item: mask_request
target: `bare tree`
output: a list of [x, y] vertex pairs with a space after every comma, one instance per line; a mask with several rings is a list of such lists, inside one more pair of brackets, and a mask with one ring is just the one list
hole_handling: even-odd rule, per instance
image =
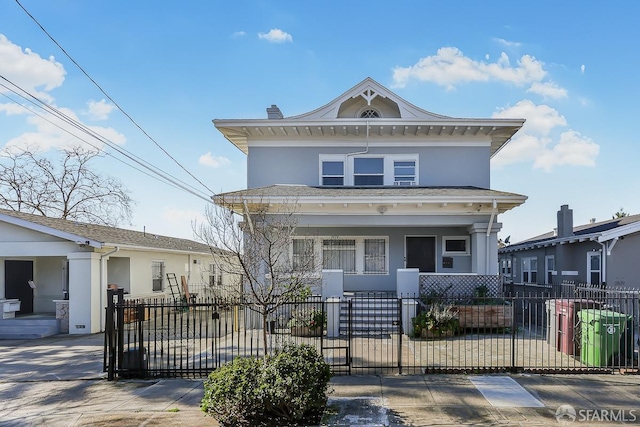
[[120, 181], [113, 177], [98, 174], [90, 169], [89, 162], [100, 154], [94, 151], [88, 151], [77, 147], [61, 151], [55, 162], [48, 159], [31, 149], [5, 149], [0, 152], [0, 207], [16, 211], [97, 224], [115, 226], [123, 222], [130, 223], [133, 201]]
[[[194, 233], [198, 239], [213, 247], [226, 251], [234, 262], [225, 262], [225, 257], [213, 257], [220, 264], [216, 267], [227, 273], [242, 275], [243, 286], [227, 290], [236, 296], [243, 298], [260, 317], [262, 324], [262, 338], [266, 356], [267, 352], [267, 332], [269, 319], [286, 304], [297, 302], [310, 295], [311, 285], [318, 285], [320, 281], [312, 244], [300, 244], [292, 257], [290, 254], [297, 228], [297, 203], [285, 202], [272, 206], [261, 201], [248, 203], [247, 199], [218, 197], [215, 202], [219, 205], [206, 207], [206, 223], [193, 225]], [[235, 214], [239, 207], [243, 207], [243, 215]], [[248, 214], [246, 210], [250, 204], [252, 208]]]

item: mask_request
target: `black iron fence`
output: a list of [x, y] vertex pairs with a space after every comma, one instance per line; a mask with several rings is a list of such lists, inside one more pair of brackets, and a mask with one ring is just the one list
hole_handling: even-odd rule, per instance
[[323, 300], [316, 298], [265, 308], [267, 315], [263, 316], [260, 308], [246, 301], [226, 299], [196, 299], [187, 303], [163, 300], [125, 301], [121, 291], [110, 291], [105, 338], [105, 370], [111, 380], [117, 377], [201, 377], [237, 357], [260, 357], [289, 341], [317, 346], [336, 374], [512, 371], [517, 372], [638, 372], [639, 301], [637, 292], [573, 287], [506, 289], [502, 296], [467, 295], [460, 297], [429, 294], [399, 298], [394, 295], [371, 294]]

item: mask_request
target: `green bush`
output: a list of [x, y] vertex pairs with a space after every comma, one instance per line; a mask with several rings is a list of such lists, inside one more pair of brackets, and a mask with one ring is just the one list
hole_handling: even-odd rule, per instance
[[281, 350], [265, 359], [249, 358], [238, 358], [211, 373], [204, 385], [205, 392], [201, 404], [201, 409], [214, 418], [223, 426], [294, 425], [318, 424], [327, 401], [331, 374], [329, 366], [315, 348], [304, 344], [300, 345], [287, 344]]
[[259, 379], [263, 359], [239, 357], [212, 372], [204, 384], [204, 396], [201, 402], [201, 409], [216, 419], [222, 425], [250, 425], [260, 411]]
[[267, 411], [284, 420], [295, 423], [318, 424], [323, 410], [326, 405], [331, 375], [330, 368], [323, 358], [314, 347], [307, 345], [286, 344], [284, 348], [267, 360], [262, 373], [260, 385], [262, 390]]

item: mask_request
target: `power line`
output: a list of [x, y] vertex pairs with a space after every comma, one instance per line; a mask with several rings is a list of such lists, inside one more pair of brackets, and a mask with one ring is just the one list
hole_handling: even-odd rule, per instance
[[31, 113], [36, 115], [49, 123], [83, 142], [128, 166], [138, 171], [159, 181], [185, 191], [210, 203], [211, 198], [180, 180], [160, 170], [156, 167], [134, 155], [116, 144], [55, 108], [47, 104], [9, 80], [0, 74], [0, 79], [4, 80], [27, 95], [26, 96], [0, 82], [0, 86], [4, 88], [32, 104], [36, 107], [44, 110], [58, 119], [108, 146], [127, 158], [148, 170], [155, 175], [152, 175], [103, 150], [99, 147], [84, 139], [55, 123], [33, 110], [28, 108], [5, 94], [0, 93], [1, 95], [25, 109]]
[[216, 194], [196, 177], [173, 157], [152, 137], [125, 111], [120, 106], [111, 96], [107, 94], [105, 90], [78, 64], [56, 40], [25, 7], [21, 4], [19, 0], [15, 0], [20, 7], [40, 28], [50, 39], [73, 63], [101, 92], [106, 97], [150, 140], [161, 150], [175, 163], [189, 175], [213, 195]]

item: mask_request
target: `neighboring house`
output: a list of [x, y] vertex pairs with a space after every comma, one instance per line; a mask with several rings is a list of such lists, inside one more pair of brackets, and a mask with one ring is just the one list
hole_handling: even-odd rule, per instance
[[221, 287], [226, 279], [215, 268], [211, 249], [207, 246], [193, 241], [111, 227], [81, 223], [0, 209], [0, 301], [17, 299], [21, 302], [17, 315], [38, 314], [42, 315], [56, 312], [56, 304], [52, 301], [68, 299], [69, 334], [95, 333], [104, 329], [104, 315], [108, 285], [116, 285], [124, 289], [129, 298], [171, 298], [170, 285], [167, 280], [167, 273], [175, 273], [179, 284], [181, 276], [185, 276], [192, 292], [202, 291], [203, 285], [209, 283]]
[[514, 283], [554, 284], [569, 281], [581, 283], [598, 284], [606, 283], [610, 286], [640, 288], [640, 214], [598, 222], [592, 221], [588, 224], [573, 227], [573, 210], [564, 204], [557, 213], [557, 228], [547, 233], [500, 249], [499, 253], [501, 274]]
[[422, 276], [487, 275], [497, 277], [497, 234], [501, 227], [497, 215], [525, 203], [525, 196], [490, 189], [490, 160], [523, 125], [524, 119], [477, 119], [455, 118], [434, 114], [414, 106], [368, 77], [331, 102], [311, 112], [286, 118], [275, 104], [267, 109], [267, 119], [215, 119], [213, 124], [230, 142], [247, 155], [247, 189], [220, 195], [216, 200], [232, 204], [235, 212], [244, 214], [268, 205], [274, 212], [285, 203], [295, 204], [298, 221], [297, 236], [290, 248], [291, 259], [302, 256], [305, 249], [312, 247], [318, 270], [342, 270], [344, 291], [397, 291], [397, 272], [412, 268]]

